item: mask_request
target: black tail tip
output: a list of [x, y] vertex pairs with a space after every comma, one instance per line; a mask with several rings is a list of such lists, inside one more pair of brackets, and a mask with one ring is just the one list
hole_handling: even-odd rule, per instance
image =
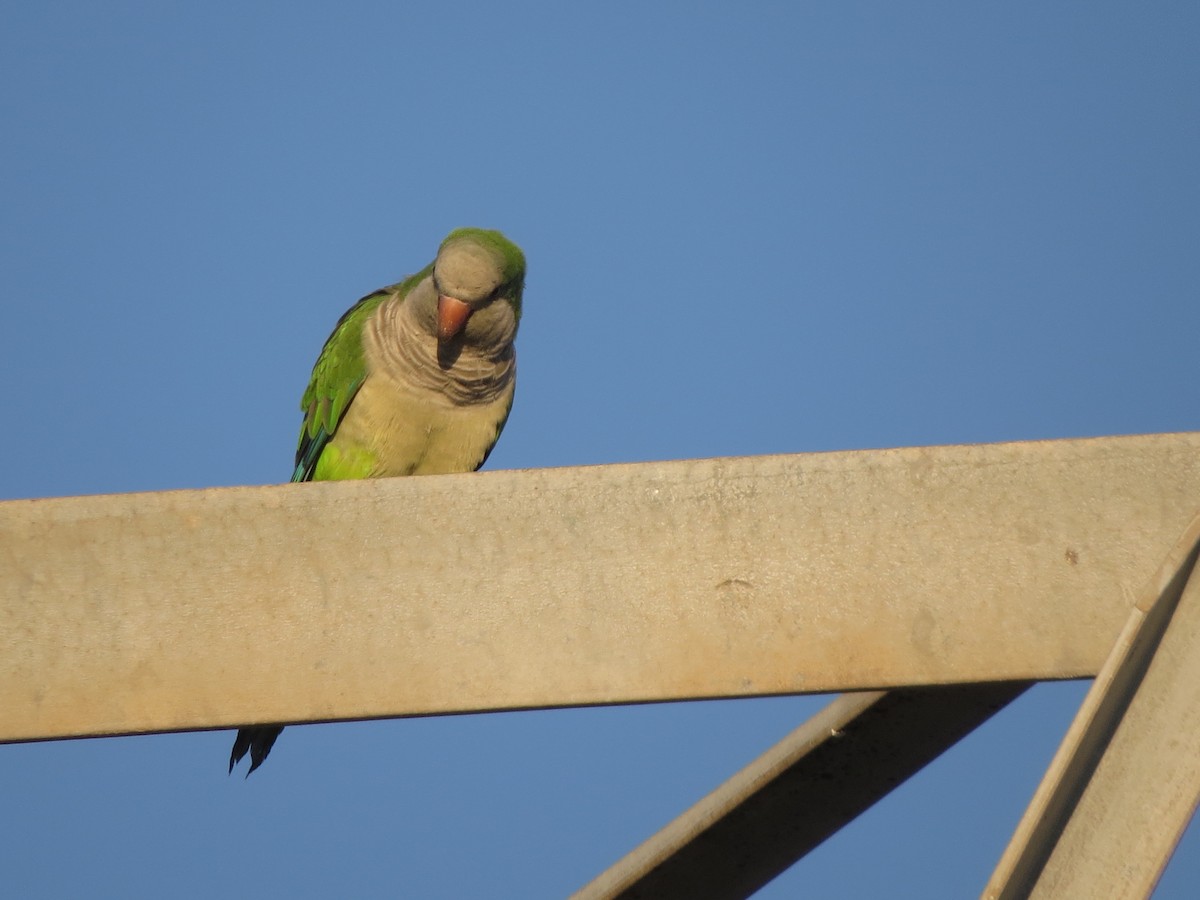
[[247, 779], [267, 758], [275, 742], [283, 730], [283, 726], [252, 726], [239, 729], [231, 752], [228, 773], [230, 774], [249, 751], [251, 762], [246, 775]]

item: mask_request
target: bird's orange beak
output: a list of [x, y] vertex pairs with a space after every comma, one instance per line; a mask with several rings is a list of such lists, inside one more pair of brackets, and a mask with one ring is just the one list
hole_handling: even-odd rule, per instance
[[444, 343], [459, 335], [464, 329], [471, 312], [471, 308], [467, 303], [446, 295], [439, 295], [437, 307], [438, 333], [439, 342]]

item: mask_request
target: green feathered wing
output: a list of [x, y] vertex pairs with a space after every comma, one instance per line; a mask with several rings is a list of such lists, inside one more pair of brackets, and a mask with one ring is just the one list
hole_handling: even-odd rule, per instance
[[335, 434], [338, 426], [366, 377], [363, 341], [363, 333], [367, 320], [383, 301], [394, 295], [404, 296], [433, 271], [431, 266], [397, 284], [381, 289], [362, 298], [341, 317], [319, 355], [301, 402], [301, 408], [304, 414], [295, 460], [295, 467], [291, 480], [297, 482], [362, 477], [352, 465], [339, 472], [338, 467], [324, 466], [318, 477], [318, 464]]

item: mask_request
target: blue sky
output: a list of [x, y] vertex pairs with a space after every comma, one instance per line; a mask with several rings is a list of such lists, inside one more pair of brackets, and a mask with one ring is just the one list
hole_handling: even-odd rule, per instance
[[[424, 266], [447, 230], [464, 224], [501, 228], [524, 247], [530, 262], [516, 407], [489, 469], [1200, 429], [1200, 297], [1200, 8], [1193, 4], [421, 4], [44, 3], [8, 5], [0, 32], [0, 280], [7, 438], [0, 447], [0, 498], [270, 483], [288, 478], [307, 371], [336, 318], [356, 297]], [[11, 896], [557, 897], [579, 886], [823, 705], [820, 697], [336, 724], [290, 729], [252, 780], [225, 777], [230, 732], [0, 746], [0, 859]], [[973, 897], [982, 887], [1086, 686], [1040, 686], [760, 893], [764, 897]], [[1187, 835], [1156, 896], [1189, 899], [1200, 890], [1200, 832]]]

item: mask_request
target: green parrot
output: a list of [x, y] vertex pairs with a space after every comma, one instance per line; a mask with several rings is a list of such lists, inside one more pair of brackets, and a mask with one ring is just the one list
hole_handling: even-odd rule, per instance
[[[451, 232], [440, 245], [434, 262], [402, 281], [363, 297], [341, 317], [319, 356], [301, 402], [303, 417], [292, 482], [468, 472], [478, 469], [486, 460], [510, 414], [515, 388], [515, 338], [521, 314], [526, 261], [521, 250], [498, 231], [463, 227]], [[229, 771], [249, 752], [252, 759], [247, 776], [265, 761], [283, 726], [259, 725], [240, 727], [231, 753]]]

